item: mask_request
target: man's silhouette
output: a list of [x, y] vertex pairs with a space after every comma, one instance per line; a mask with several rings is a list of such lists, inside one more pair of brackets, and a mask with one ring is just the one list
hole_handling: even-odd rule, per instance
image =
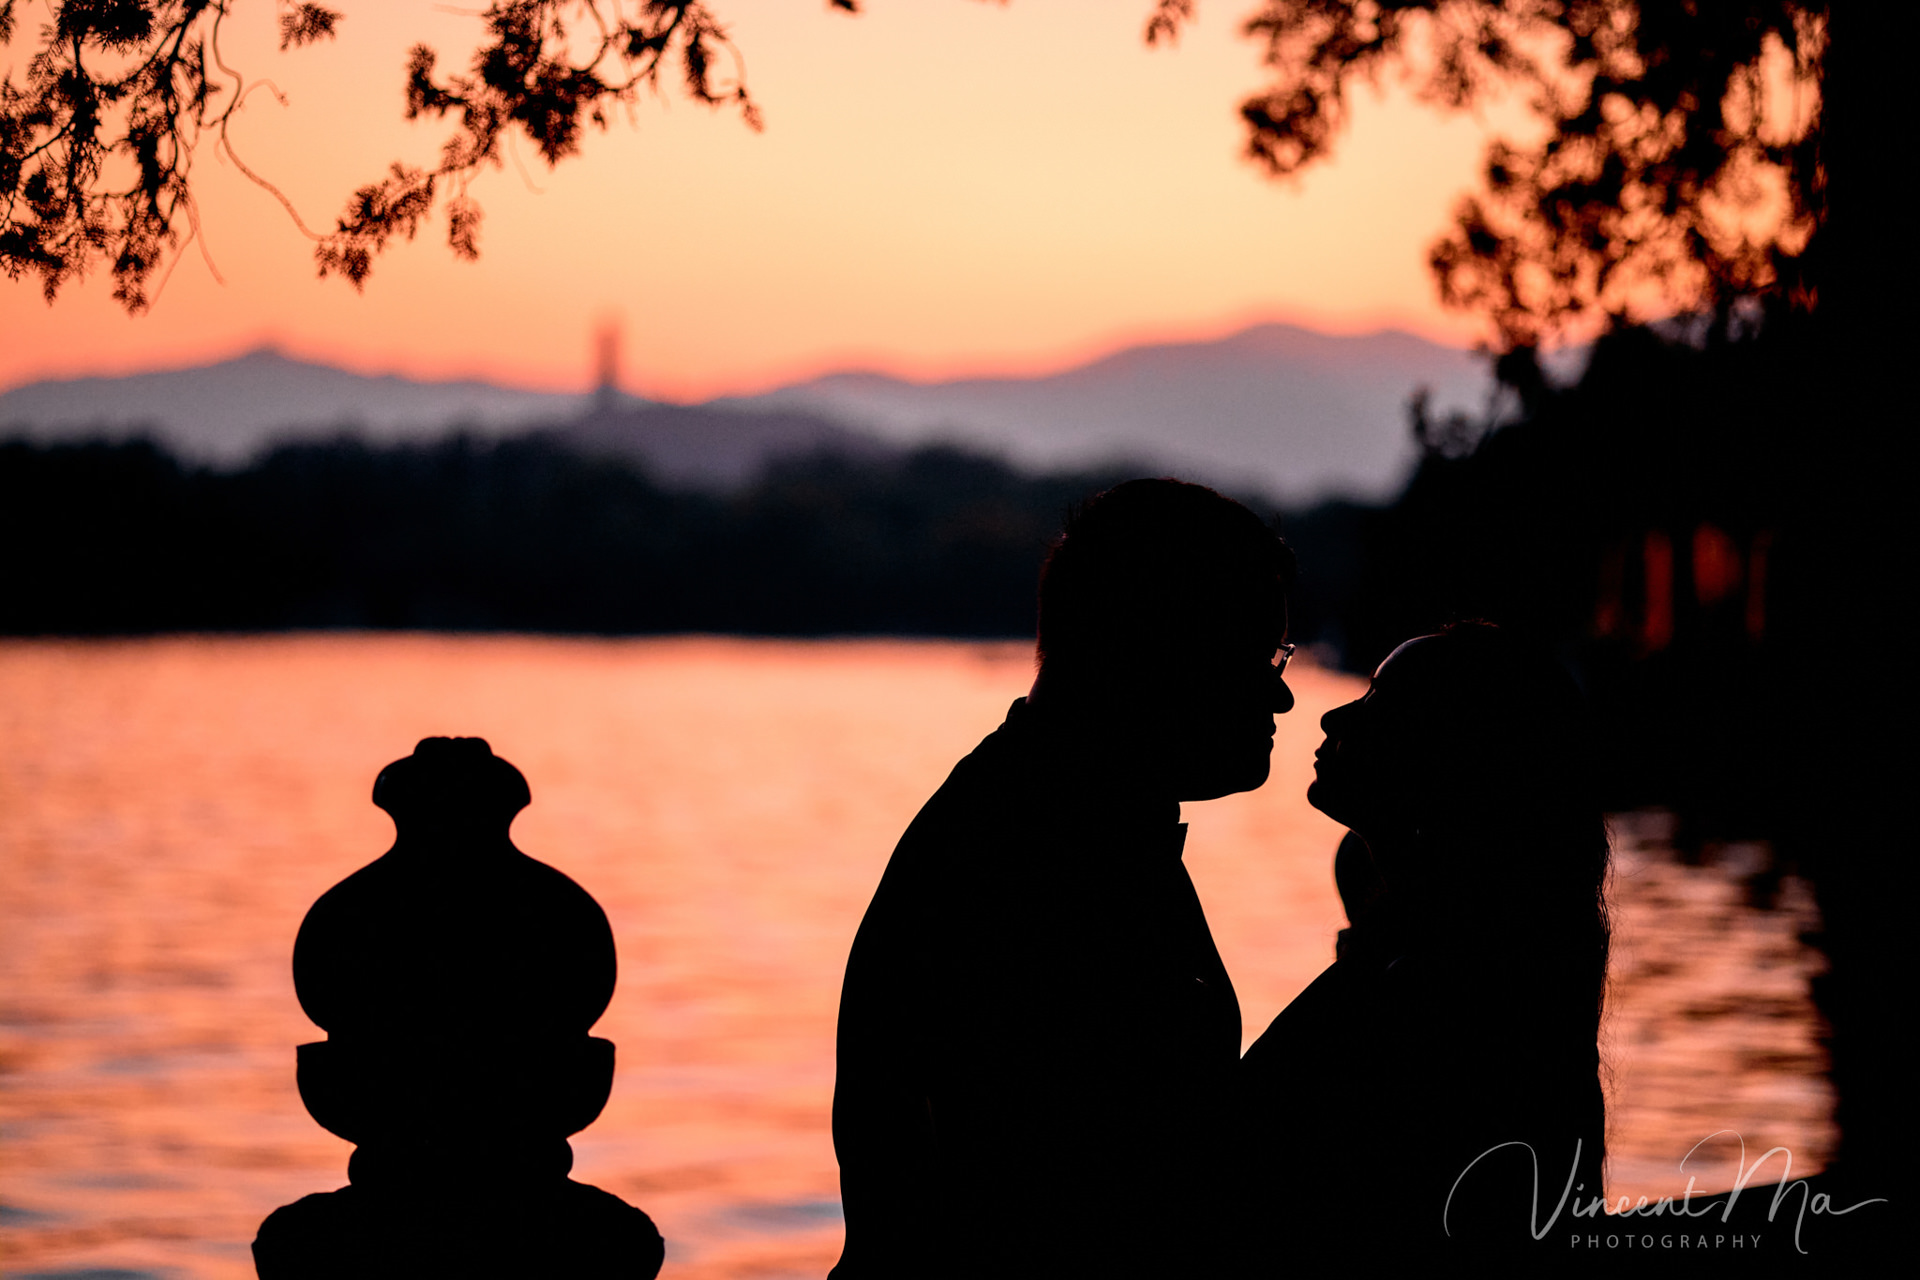
[[1183, 864], [1179, 804], [1255, 788], [1267, 778], [1275, 714], [1293, 705], [1274, 662], [1283, 645], [1292, 553], [1253, 513], [1204, 487], [1167, 480], [1139, 480], [1100, 494], [1072, 518], [1041, 574], [1038, 680], [1002, 726], [957, 766], [902, 837], [854, 941], [842, 990], [834, 1119], [848, 1237], [834, 1280], [912, 1277], [1202, 1275], [1211, 1267], [1233, 1163], [1224, 1150], [1241, 1031], [1238, 1005]]

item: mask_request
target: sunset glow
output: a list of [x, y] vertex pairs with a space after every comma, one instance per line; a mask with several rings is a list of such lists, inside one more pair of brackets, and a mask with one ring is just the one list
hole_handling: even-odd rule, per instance
[[[315, 275], [309, 244], [267, 193], [204, 147], [194, 169], [213, 272], [192, 246], [147, 316], [123, 316], [103, 272], [45, 304], [34, 279], [0, 283], [0, 388], [44, 377], [194, 364], [268, 344], [363, 371], [490, 380], [563, 391], [589, 384], [593, 329], [607, 315], [621, 318], [628, 389], [676, 399], [750, 390], [852, 365], [922, 377], [1057, 370], [1136, 340], [1215, 337], [1262, 318], [1343, 332], [1398, 326], [1465, 346], [1481, 335], [1477, 319], [1441, 310], [1424, 259], [1456, 196], [1474, 183], [1487, 129], [1515, 121], [1439, 115], [1394, 86], [1360, 95], [1334, 162], [1293, 184], [1273, 183], [1242, 158], [1236, 102], [1262, 80], [1255, 45], [1238, 37], [1239, 7], [1208, 3], [1175, 48], [1147, 49], [1141, 37], [1148, 6], [1055, 0], [874, 2], [857, 18], [828, 11], [823, 0], [720, 0], [768, 125], [762, 134], [669, 91], [585, 140], [584, 153], [550, 171], [522, 140], [514, 162], [473, 187], [486, 213], [477, 265], [453, 259], [441, 219], [379, 261], [365, 294]], [[457, 67], [476, 40], [474, 17], [431, 4], [349, 6], [336, 43], [278, 53], [274, 7], [264, 1], [239, 6], [222, 40], [226, 61], [281, 92], [255, 91], [233, 133], [242, 158], [282, 188], [311, 227], [329, 226], [350, 192], [395, 159], [430, 160], [450, 126], [401, 118], [402, 70], [407, 46], [424, 39]], [[27, 11], [7, 58], [22, 58], [38, 17]]]

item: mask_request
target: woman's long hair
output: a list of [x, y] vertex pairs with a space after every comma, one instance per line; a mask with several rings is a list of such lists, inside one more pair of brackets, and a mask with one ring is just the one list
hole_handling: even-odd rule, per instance
[[[1553, 1079], [1583, 1079], [1578, 1125], [1595, 1188], [1604, 1156], [1604, 1112], [1597, 1045], [1611, 937], [1606, 892], [1610, 858], [1608, 833], [1598, 797], [1592, 735], [1583, 699], [1569, 675], [1548, 655], [1490, 623], [1462, 623], [1450, 627], [1394, 660], [1392, 685], [1375, 690], [1398, 764], [1392, 771], [1401, 830], [1413, 833], [1414, 861], [1407, 876], [1386, 876], [1372, 905], [1353, 921], [1351, 944], [1456, 956], [1459, 972], [1483, 977], [1482, 996], [1463, 990], [1461, 999], [1524, 1000], [1529, 1016], [1509, 1029], [1531, 1061], [1558, 1063]], [[1556, 1097], [1558, 1087], [1543, 1079], [1540, 1087]]]

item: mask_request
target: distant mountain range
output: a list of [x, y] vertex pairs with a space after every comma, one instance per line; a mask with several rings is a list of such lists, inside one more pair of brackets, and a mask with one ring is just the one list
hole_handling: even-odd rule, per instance
[[1347, 338], [1280, 324], [1259, 325], [1218, 341], [1133, 347], [1060, 374], [1036, 378], [978, 379], [922, 384], [869, 373], [838, 374], [734, 403], [804, 408], [860, 426], [899, 444], [958, 439], [1030, 467], [1057, 467], [1122, 459], [1229, 485], [1250, 486], [1293, 502], [1335, 494], [1382, 499], [1396, 490], [1413, 458], [1406, 406], [1417, 387], [1429, 388], [1436, 406], [1479, 410], [1492, 386], [1485, 358], [1395, 330]]
[[0, 394], [0, 437], [43, 441], [152, 435], [184, 458], [221, 467], [237, 467], [273, 444], [351, 434], [376, 443], [431, 440], [461, 429], [493, 437], [534, 429], [557, 431], [588, 449], [638, 458], [663, 481], [729, 487], [749, 479], [771, 456], [819, 448], [878, 453], [940, 440], [994, 453], [1028, 468], [1078, 467], [1127, 460], [1145, 471], [1180, 474], [1298, 502], [1334, 495], [1381, 499], [1397, 488], [1412, 457], [1405, 405], [1416, 388], [1428, 388], [1439, 406], [1478, 409], [1491, 385], [1483, 358], [1394, 330], [1343, 338], [1285, 325], [1260, 325], [1219, 341], [1133, 347], [1063, 373], [1040, 377], [916, 383], [873, 373], [841, 373], [761, 394], [689, 406], [660, 405], [617, 394], [567, 395], [535, 392], [474, 381], [424, 382], [393, 376], [368, 377], [262, 350], [209, 366], [171, 371], [38, 382]]
[[555, 419], [582, 412], [590, 397], [533, 392], [476, 381], [422, 382], [394, 375], [366, 376], [261, 349], [211, 365], [122, 376], [39, 381], [0, 394], [0, 436], [46, 441], [87, 438], [121, 439], [144, 434], [156, 438], [184, 458], [223, 467], [241, 466], [267, 446], [291, 439], [316, 439], [349, 432], [373, 442], [434, 438], [460, 427], [485, 434], [509, 434], [530, 420]]

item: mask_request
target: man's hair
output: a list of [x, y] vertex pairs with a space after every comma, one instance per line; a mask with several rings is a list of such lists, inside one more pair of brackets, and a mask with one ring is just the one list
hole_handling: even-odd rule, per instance
[[1289, 590], [1295, 574], [1295, 555], [1278, 534], [1249, 509], [1207, 487], [1171, 479], [1140, 479], [1123, 483], [1072, 509], [1042, 568], [1039, 590], [1038, 654], [1041, 667], [1074, 667], [1131, 652], [1159, 651], [1178, 646], [1208, 614], [1254, 595], [1248, 586], [1268, 581]]

